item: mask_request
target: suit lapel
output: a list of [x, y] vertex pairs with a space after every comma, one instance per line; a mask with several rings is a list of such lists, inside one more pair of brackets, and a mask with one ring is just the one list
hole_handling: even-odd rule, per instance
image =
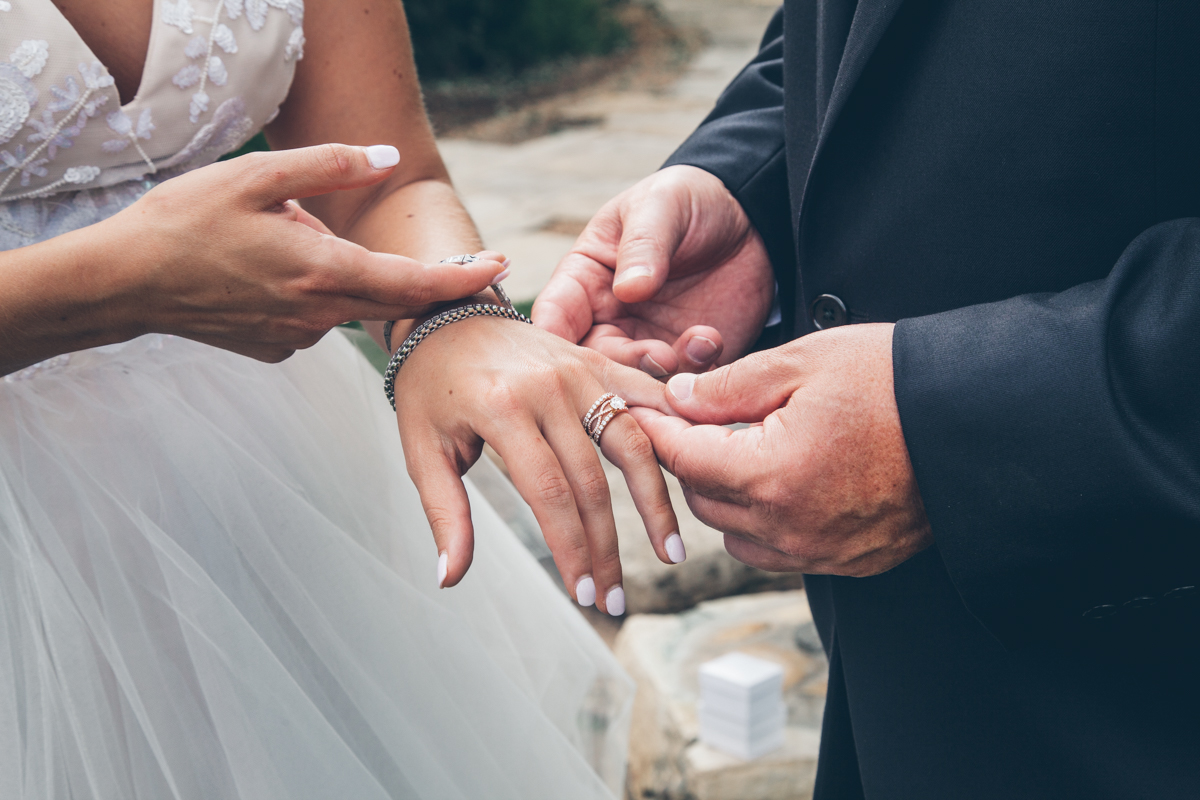
[[[805, 202], [815, 165], [820, 157], [831, 131], [870, 59], [904, 0], [858, 0], [856, 8], [824, 117], [819, 123], [817, 137], [805, 175], [804, 186], [796, 199], [798, 212], [797, 243], [801, 248], [799, 266], [803, 270], [803, 238]], [[794, 317], [797, 333], [812, 331], [801, 273], [796, 290]], [[833, 0], [816, 0], [821, 3]]]

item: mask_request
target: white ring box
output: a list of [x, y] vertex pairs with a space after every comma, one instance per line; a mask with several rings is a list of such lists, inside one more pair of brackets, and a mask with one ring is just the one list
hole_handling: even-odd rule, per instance
[[701, 665], [699, 669], [700, 697], [699, 709], [700, 740], [709, 746], [746, 760], [757, 758], [783, 746], [786, 709], [782, 693], [784, 669], [779, 664], [739, 652], [733, 652]]

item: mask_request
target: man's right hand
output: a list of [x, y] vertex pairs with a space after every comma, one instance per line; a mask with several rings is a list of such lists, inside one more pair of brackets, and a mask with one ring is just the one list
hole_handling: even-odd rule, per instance
[[702, 372], [737, 358], [753, 344], [766, 321], [774, 293], [774, 277], [763, 241], [736, 199], [716, 176], [692, 166], [673, 166], [655, 173], [612, 200], [594, 217], [556, 271], [533, 307], [534, 323], [570, 341], [595, 349], [613, 360], [663, 378], [678, 372]]

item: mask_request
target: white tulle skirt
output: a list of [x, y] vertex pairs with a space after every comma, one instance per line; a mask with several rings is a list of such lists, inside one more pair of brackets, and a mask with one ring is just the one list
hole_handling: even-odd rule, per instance
[[459, 588], [436, 589], [436, 552], [377, 375], [337, 333], [281, 365], [268, 366], [173, 337], [146, 337], [124, 346], [72, 355], [0, 381], [0, 798], [7, 800], [267, 800], [408, 798], [492, 800], [496, 798], [611, 798], [622, 783], [632, 687], [601, 641], [478, 493], [471, 491], [478, 542], [473, 568]]

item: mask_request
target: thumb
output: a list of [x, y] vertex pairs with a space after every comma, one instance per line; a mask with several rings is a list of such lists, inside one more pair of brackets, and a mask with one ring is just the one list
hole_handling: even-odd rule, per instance
[[748, 356], [731, 364], [704, 374], [678, 373], [668, 381], [666, 397], [673, 410], [682, 417], [697, 423], [722, 425], [740, 422], [745, 423], [759, 422], [782, 406], [799, 386], [801, 375], [798, 365], [773, 350]]
[[399, 150], [389, 145], [361, 147], [338, 144], [325, 144], [317, 146], [279, 151], [253, 153], [228, 162], [231, 169], [242, 170], [239, 182], [258, 205], [273, 206], [294, 198], [305, 198], [340, 190], [356, 189], [377, 183], [391, 175], [400, 158]]
[[632, 204], [622, 214], [622, 230], [616, 258], [613, 292], [617, 299], [625, 303], [635, 303], [647, 301], [656, 295], [668, 280], [672, 258], [687, 234], [690, 208], [673, 195], [653, 194]]

